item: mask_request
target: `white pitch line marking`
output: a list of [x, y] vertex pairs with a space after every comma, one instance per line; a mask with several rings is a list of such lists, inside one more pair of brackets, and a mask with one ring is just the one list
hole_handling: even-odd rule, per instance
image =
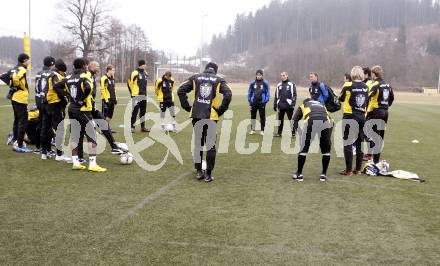
[[137, 204], [119, 217], [111, 222], [111, 223], [103, 229], [108, 230], [124, 221], [128, 218], [134, 215], [140, 210], [144, 208], [147, 204], [157, 199], [161, 196], [166, 193], [173, 187], [180, 183], [181, 180], [185, 177], [191, 173], [192, 172], [189, 172], [182, 174], [172, 181], [158, 190], [148, 195], [144, 198]]
[[215, 244], [217, 243], [193, 243], [174, 241], [166, 242], [162, 244], [169, 245], [187, 247], [207, 248], [214, 249], [224, 249], [228, 250], [246, 252], [269, 253], [273, 253], [278, 254], [276, 253], [295, 255], [310, 255], [322, 257], [338, 257], [338, 255], [334, 253], [312, 252], [305, 252], [294, 250], [288, 249], [287, 247], [280, 245], [251, 246], [245, 245]]

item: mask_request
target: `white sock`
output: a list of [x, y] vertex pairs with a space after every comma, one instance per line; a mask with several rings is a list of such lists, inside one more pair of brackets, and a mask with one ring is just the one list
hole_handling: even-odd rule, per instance
[[90, 156], [89, 159], [89, 166], [96, 166], [97, 165], [96, 160], [96, 156]]
[[72, 156], [72, 161], [73, 165], [77, 165], [80, 164], [78, 158], [78, 156]]

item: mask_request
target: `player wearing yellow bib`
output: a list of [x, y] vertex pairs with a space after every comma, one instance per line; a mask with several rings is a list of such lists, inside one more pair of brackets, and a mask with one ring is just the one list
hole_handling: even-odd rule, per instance
[[115, 107], [117, 104], [117, 100], [115, 90], [115, 82], [114, 78], [115, 70], [111, 64], [106, 67], [106, 74], [102, 76], [100, 81], [101, 87], [102, 109], [102, 113], [110, 126], [112, 120]]
[[17, 152], [23, 153], [27, 153], [32, 151], [23, 145], [24, 137], [28, 120], [28, 112], [27, 107], [29, 99], [29, 88], [26, 75], [27, 72], [27, 68], [30, 63], [30, 57], [26, 54], [20, 54], [18, 57], [18, 64], [12, 73], [12, 80], [10, 88], [11, 101], [14, 113], [13, 133], [14, 139], [13, 150]]
[[[347, 82], [344, 84], [340, 94], [339, 100], [343, 105], [343, 123], [344, 127], [343, 129], [344, 153], [346, 168], [339, 174], [347, 176], [351, 176], [354, 174], [361, 174], [361, 170], [363, 158], [363, 155], [361, 147], [364, 136], [363, 130], [366, 118], [366, 112], [368, 101], [368, 86], [363, 82], [364, 76], [363, 69], [359, 66], [355, 66], [351, 71], [352, 82]], [[353, 170], [353, 144], [356, 148], [356, 163], [354, 171]], [[350, 132], [357, 129], [356, 134], [350, 134]]]
[[[371, 120], [376, 119], [382, 120], [386, 125], [388, 121], [388, 110], [394, 102], [394, 95], [392, 87], [385, 81], [383, 79], [383, 70], [381, 66], [374, 66], [371, 71], [372, 71], [373, 82], [370, 87], [367, 120]], [[374, 163], [378, 163], [380, 159], [381, 152], [383, 148], [384, 142], [385, 129], [381, 130], [378, 129], [377, 124], [371, 129], [377, 134], [381, 137], [379, 145], [378, 150], [373, 156]], [[370, 141], [370, 144], [374, 147], [372, 141]]]
[[319, 136], [320, 146], [322, 157], [322, 171], [320, 177], [320, 181], [326, 182], [327, 178], [327, 172], [330, 161], [331, 142], [332, 126], [332, 122], [327, 112], [325, 105], [316, 100], [308, 98], [301, 105], [294, 114], [293, 123], [294, 130], [297, 130], [299, 121], [304, 119], [305, 123], [301, 136], [300, 141], [301, 152], [298, 155], [298, 168], [296, 173], [294, 174], [293, 179], [300, 182], [303, 181], [304, 177], [302, 173], [308, 151], [311, 143], [316, 136]]
[[147, 91], [147, 83], [148, 75], [146, 71], [147, 67], [145, 60], [139, 60], [138, 63], [139, 67], [132, 72], [129, 79], [127, 83], [129, 91], [131, 95], [132, 101], [131, 129], [134, 134], [135, 130], [135, 124], [137, 119], [138, 113], [140, 118], [141, 126], [141, 132], [150, 132], [150, 130], [145, 127], [145, 118], [147, 107], [147, 97], [146, 99]]
[[86, 136], [88, 141], [89, 155], [89, 165], [88, 170], [95, 172], [105, 172], [107, 169], [100, 167], [96, 161], [96, 149], [97, 145], [96, 138], [96, 134], [93, 121], [92, 112], [93, 108], [92, 101], [92, 82], [87, 72], [87, 65], [85, 60], [81, 58], [77, 58], [74, 62], [74, 67], [75, 69], [73, 75], [68, 78], [66, 82], [66, 85], [70, 94], [70, 103], [68, 111], [71, 122], [71, 134], [72, 156], [73, 165], [72, 169], [77, 170], [84, 170], [88, 168], [81, 164], [78, 158], [78, 144], [82, 143], [82, 139]]
[[155, 94], [156, 92], [158, 103], [159, 101], [160, 110], [161, 126], [162, 130], [166, 130], [165, 125], [165, 113], [168, 108], [172, 119], [173, 131], [176, 131], [175, 109], [174, 106], [174, 81], [171, 71], [166, 71], [162, 77], [155, 81]]
[[55, 68], [46, 74], [44, 72], [40, 78], [40, 83], [47, 85], [42, 88], [42, 111], [41, 140], [41, 158], [45, 161], [48, 157], [48, 153], [51, 149], [51, 139], [56, 131], [56, 154], [55, 161], [61, 161], [70, 162], [70, 158], [64, 156], [62, 149], [61, 149], [64, 138], [63, 134], [64, 130], [63, 122], [65, 117], [65, 92], [60, 92], [54, 87], [57, 83], [62, 82], [65, 78], [65, 73], [68, 69], [63, 60], [60, 59], [54, 62]]
[[[182, 83], [177, 92], [182, 108], [188, 112], [190, 112], [196, 140], [194, 150], [194, 166], [196, 170], [196, 179], [200, 180], [204, 179], [206, 183], [213, 181], [212, 172], [215, 166], [216, 154], [216, 124], [220, 117], [228, 110], [232, 97], [232, 91], [223, 78], [217, 75], [218, 65], [213, 62], [209, 62], [205, 67], [204, 71], [191, 77], [183, 83]], [[203, 145], [207, 149], [206, 156], [206, 173], [202, 172]], [[189, 102], [187, 94], [193, 91], [193, 100], [192, 107]]]

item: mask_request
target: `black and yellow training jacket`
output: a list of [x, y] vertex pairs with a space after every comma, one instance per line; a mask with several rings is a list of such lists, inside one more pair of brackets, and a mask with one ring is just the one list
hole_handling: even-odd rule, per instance
[[393, 103], [394, 99], [394, 95], [393, 90], [390, 85], [383, 80], [384, 79], [377, 79], [371, 84], [369, 93], [369, 97], [368, 112], [372, 111], [379, 108], [387, 110]]
[[15, 102], [24, 104], [28, 104], [29, 100], [29, 88], [27, 80], [26, 73], [27, 71], [25, 66], [20, 64], [17, 67], [13, 72], [12, 77], [12, 87], [14, 87], [18, 90], [13, 94], [11, 100]]
[[298, 124], [300, 120], [308, 121], [309, 120], [314, 120], [327, 121], [331, 119], [328, 113], [326, 108], [323, 104], [316, 100], [310, 99], [305, 99], [303, 102], [296, 111], [293, 118], [293, 126], [296, 130], [298, 128]]
[[52, 75], [49, 77], [48, 82], [48, 88], [46, 96], [46, 102], [50, 104], [58, 103], [61, 102], [62, 95], [59, 95], [59, 94], [55, 88], [55, 84], [64, 80], [65, 78], [62, 74], [56, 71], [53, 71]]
[[148, 76], [146, 72], [142, 69], [138, 68], [132, 72], [129, 79], [127, 83], [131, 96], [133, 97], [141, 95], [146, 95], [147, 93], [147, 80]]
[[360, 115], [365, 117], [367, 109], [368, 101], [368, 93], [369, 89], [367, 85], [361, 81], [355, 81], [349, 82], [344, 83], [343, 87], [340, 93], [339, 99], [342, 104], [343, 102], [343, 114], [349, 114]]
[[85, 70], [75, 70], [73, 75], [68, 78], [66, 82], [67, 90], [70, 95], [70, 103], [69, 108], [73, 110], [77, 110], [87, 112], [92, 111], [93, 107], [92, 102], [92, 93], [93, 85], [89, 75]]
[[156, 79], [155, 88], [155, 94], [156, 92], [158, 102], [174, 102], [174, 83], [175, 83], [173, 78], [167, 79], [163, 77], [157, 80]]
[[101, 86], [101, 97], [104, 102], [108, 103], [112, 100], [116, 100], [115, 85], [115, 81], [113, 78], [106, 75], [103, 75], [101, 78], [100, 82]]
[[[217, 121], [219, 118], [228, 108], [232, 98], [232, 93], [230, 88], [224, 79], [218, 76], [211, 69], [207, 69], [203, 73], [197, 74], [191, 77], [181, 85], [177, 92], [183, 109], [190, 112], [190, 117], [196, 119], [209, 119]], [[187, 94], [193, 91], [193, 107], [189, 105]], [[221, 101], [221, 94], [223, 98]]]

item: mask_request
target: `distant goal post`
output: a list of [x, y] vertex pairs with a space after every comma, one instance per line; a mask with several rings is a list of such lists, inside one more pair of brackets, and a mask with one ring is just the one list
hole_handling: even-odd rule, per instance
[[423, 93], [426, 94], [432, 95], [437, 94], [439, 94], [439, 92], [437, 88], [429, 87], [424, 87], [423, 89]]

